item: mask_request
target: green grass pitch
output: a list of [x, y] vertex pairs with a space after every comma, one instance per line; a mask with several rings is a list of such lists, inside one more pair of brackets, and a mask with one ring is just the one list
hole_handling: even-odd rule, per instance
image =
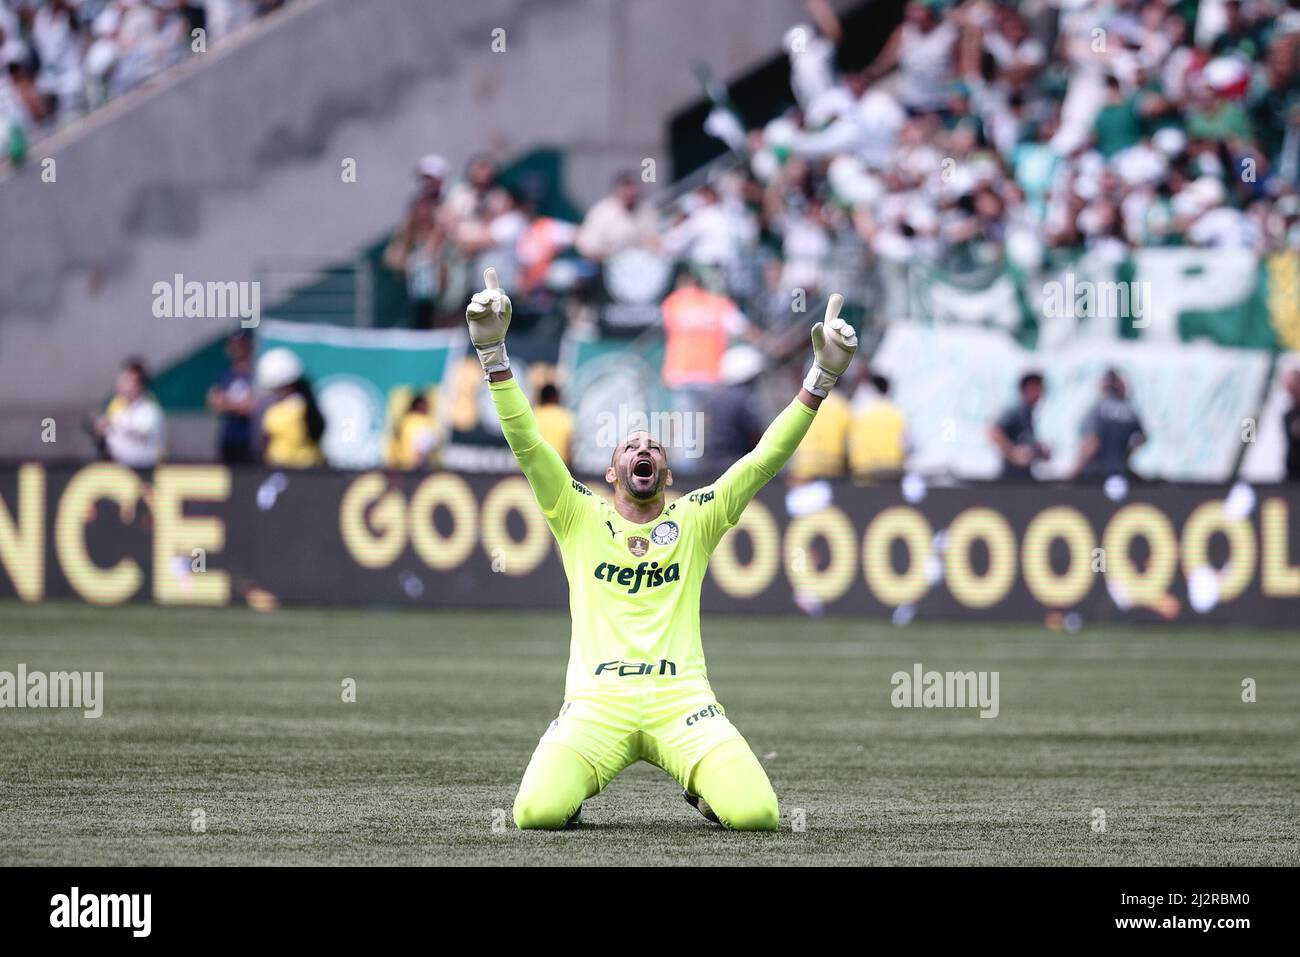
[[[105, 714], [95, 721], [70, 711], [0, 710], [0, 864], [804, 864], [1300, 864], [1300, 634], [1205, 628], [1092, 629], [1071, 636], [1037, 627], [918, 622], [905, 629], [874, 621], [705, 617], [704, 627], [714, 689], [765, 765], [783, 805], [781, 830], [773, 834], [731, 834], [708, 824], [681, 801], [675, 784], [659, 769], [637, 764], [585, 807], [583, 826], [556, 833], [518, 832], [507, 815], [530, 750], [561, 704], [568, 620], [559, 614], [286, 610], [268, 616], [245, 610], [104, 609], [60, 604], [33, 607], [0, 603], [0, 669], [105, 671]], [[989, 721], [972, 711], [894, 709], [889, 676], [917, 662], [929, 669], [999, 671], [1001, 715]], [[1242, 679], [1258, 681], [1258, 702], [1241, 701]], [[357, 681], [357, 702], [342, 702], [343, 679]], [[207, 832], [191, 831], [191, 813], [202, 808]], [[1094, 829], [1094, 807], [1105, 812], [1105, 830]]]

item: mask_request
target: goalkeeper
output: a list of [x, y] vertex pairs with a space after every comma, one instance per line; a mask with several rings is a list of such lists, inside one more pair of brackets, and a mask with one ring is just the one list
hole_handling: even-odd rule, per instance
[[662, 768], [682, 786], [684, 798], [710, 820], [737, 830], [773, 830], [780, 820], [777, 800], [764, 770], [710, 689], [699, 630], [700, 592], [709, 556], [725, 532], [736, 524], [749, 501], [784, 466], [807, 431], [822, 400], [848, 366], [858, 345], [853, 328], [837, 316], [843, 297], [833, 295], [824, 320], [813, 327], [814, 362], [797, 397], [773, 421], [754, 450], [737, 461], [715, 483], [667, 504], [664, 491], [673, 481], [663, 446], [648, 432], [632, 432], [614, 450], [605, 477], [614, 489], [611, 503], [572, 479], [558, 453], [543, 441], [528, 403], [511, 372], [504, 341], [511, 317], [511, 302], [498, 286], [495, 270], [487, 269], [484, 290], [473, 296], [466, 317], [505, 435], [557, 541], [569, 582], [572, 632], [564, 703], [533, 752], [514, 804], [514, 819], [519, 828], [557, 829], [577, 819], [583, 802], [601, 791], [621, 770], [641, 759]]

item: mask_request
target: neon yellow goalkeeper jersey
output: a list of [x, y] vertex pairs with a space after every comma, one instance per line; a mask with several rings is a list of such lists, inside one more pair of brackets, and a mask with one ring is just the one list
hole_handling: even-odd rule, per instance
[[491, 393], [507, 439], [535, 495], [559, 547], [569, 584], [572, 630], [566, 697], [585, 692], [641, 693], [666, 684], [678, 689], [709, 688], [699, 623], [701, 589], [709, 557], [725, 532], [736, 524], [753, 495], [777, 473], [794, 452], [816, 413], [797, 398], [773, 421], [754, 450], [736, 462], [716, 483], [678, 498], [653, 520], [640, 525], [623, 518], [612, 504], [572, 478], [559, 455], [541, 438], [530, 406], [513, 378], [490, 384]]

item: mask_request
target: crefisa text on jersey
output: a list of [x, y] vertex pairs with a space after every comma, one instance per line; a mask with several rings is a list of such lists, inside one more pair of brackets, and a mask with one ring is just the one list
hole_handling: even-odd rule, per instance
[[658, 562], [641, 562], [634, 568], [619, 565], [612, 563], [602, 562], [595, 568], [594, 577], [600, 580], [611, 582], [626, 587], [628, 594], [635, 594], [641, 589], [643, 580], [647, 588], [657, 587], [665, 583], [678, 581], [680, 576], [679, 566], [675, 562], [661, 569]]

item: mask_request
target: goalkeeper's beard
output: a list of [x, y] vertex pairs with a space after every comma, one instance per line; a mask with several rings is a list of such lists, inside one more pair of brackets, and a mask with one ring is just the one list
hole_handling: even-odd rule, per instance
[[635, 464], [619, 468], [619, 484], [628, 497], [640, 503], [649, 502], [662, 495], [666, 477], [666, 470], [661, 470], [651, 462], [649, 475], [636, 475]]

